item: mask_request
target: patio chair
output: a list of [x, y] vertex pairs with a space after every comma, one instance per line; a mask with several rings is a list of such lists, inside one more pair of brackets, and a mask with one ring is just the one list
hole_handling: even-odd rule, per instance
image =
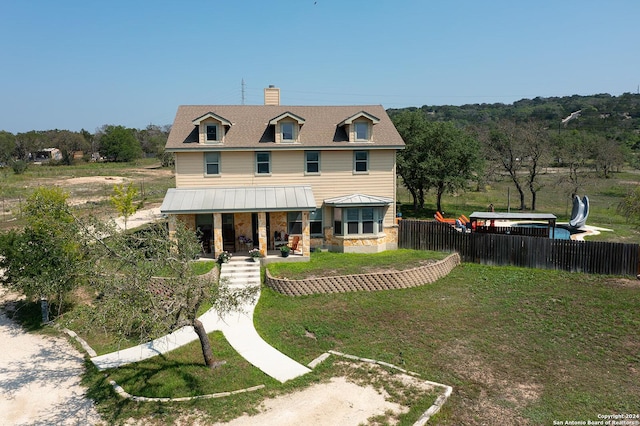
[[296, 250], [301, 251], [298, 247], [299, 246], [300, 238], [299, 236], [294, 236], [292, 240], [289, 245], [290, 248], [294, 255]]

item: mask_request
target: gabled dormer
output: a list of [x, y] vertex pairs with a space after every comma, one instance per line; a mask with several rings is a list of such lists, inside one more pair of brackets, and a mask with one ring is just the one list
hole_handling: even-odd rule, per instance
[[273, 125], [275, 129], [275, 143], [293, 143], [300, 142], [299, 136], [301, 127], [305, 124], [305, 119], [290, 112], [285, 112], [269, 121], [268, 125]]
[[232, 123], [226, 119], [212, 112], [209, 112], [195, 119], [191, 122], [196, 126], [198, 126], [198, 142], [202, 144], [219, 144], [224, 143], [225, 136], [228, 130], [232, 125]]
[[349, 117], [340, 123], [339, 126], [343, 127], [349, 139], [349, 142], [374, 142], [373, 131], [373, 126], [381, 121], [380, 119], [364, 111], [360, 111], [359, 113]]

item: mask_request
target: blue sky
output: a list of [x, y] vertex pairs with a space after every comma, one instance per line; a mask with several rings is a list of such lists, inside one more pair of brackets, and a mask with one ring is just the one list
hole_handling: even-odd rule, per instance
[[262, 104], [264, 87], [272, 84], [280, 88], [282, 105], [312, 105], [381, 104], [386, 108], [451, 104], [513, 102], [522, 98], [636, 92], [640, 83], [640, 0], [437, 1], [433, 0], [362, 1], [358, 0], [152, 1], [0, 0], [0, 129], [15, 133], [33, 130], [61, 129], [93, 131], [106, 123], [141, 128], [151, 124], [171, 124], [179, 104], [241, 104], [242, 96], [241, 80], [245, 81], [245, 104]]

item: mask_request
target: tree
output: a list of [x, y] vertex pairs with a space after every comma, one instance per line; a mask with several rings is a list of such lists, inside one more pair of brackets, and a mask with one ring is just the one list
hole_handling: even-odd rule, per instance
[[610, 177], [610, 174], [614, 168], [618, 167], [624, 164], [625, 157], [623, 147], [618, 142], [611, 138], [598, 135], [593, 139], [592, 150], [592, 157], [596, 166], [596, 171], [600, 173], [605, 179]]
[[5, 166], [12, 160], [15, 154], [16, 144], [16, 138], [12, 133], [4, 131], [0, 131], [0, 165]]
[[[199, 338], [205, 363], [211, 367], [217, 366], [206, 331], [198, 318], [198, 310], [205, 304], [214, 306], [220, 314], [239, 309], [244, 302], [255, 297], [258, 289], [252, 288], [233, 290], [217, 281], [215, 274], [196, 276], [190, 264], [201, 253], [201, 245], [195, 232], [177, 220], [174, 234], [170, 235], [166, 226], [154, 226], [135, 233], [115, 233], [113, 229], [97, 223], [86, 228], [88, 232], [98, 236], [93, 251], [95, 266], [108, 268], [109, 272], [93, 277], [92, 284], [100, 297], [94, 302], [91, 312], [96, 322], [102, 328], [128, 336], [135, 336], [144, 341], [164, 335], [184, 326], [192, 326]], [[165, 271], [166, 278], [157, 278], [159, 271]]]
[[618, 212], [625, 216], [628, 221], [636, 222], [636, 223], [640, 221], [640, 187], [636, 187], [636, 188], [629, 192], [625, 198], [620, 202], [617, 208]]
[[16, 136], [16, 148], [15, 152], [17, 159], [27, 161], [30, 159], [30, 155], [35, 152], [41, 150], [46, 147], [44, 142], [45, 138], [42, 132], [36, 131], [31, 131], [24, 133], [18, 133]]
[[476, 139], [472, 137], [463, 130], [456, 128], [451, 122], [435, 122], [430, 125], [427, 132], [426, 157], [423, 169], [430, 186], [435, 188], [437, 197], [436, 206], [437, 211], [442, 211], [441, 204], [442, 196], [446, 193], [454, 194], [458, 191], [466, 189], [468, 181], [474, 178], [474, 174], [482, 169], [479, 154], [479, 145]]
[[550, 160], [550, 140], [548, 132], [539, 121], [522, 123], [518, 128], [521, 141], [525, 147], [526, 155], [524, 165], [528, 173], [526, 178], [528, 187], [531, 195], [531, 210], [535, 211], [537, 202], [537, 193], [543, 187], [538, 176], [542, 173], [543, 167], [547, 165]]
[[141, 157], [142, 152], [139, 141], [135, 138], [133, 130], [120, 126], [106, 126], [99, 139], [99, 151], [101, 155], [111, 161], [122, 162], [129, 162]]
[[414, 211], [424, 208], [424, 193], [429, 189], [427, 180], [423, 179], [424, 173], [422, 164], [425, 160], [425, 151], [423, 147], [426, 142], [427, 123], [422, 112], [418, 110], [406, 111], [398, 115], [393, 115], [393, 121], [395, 126], [406, 144], [405, 149], [399, 152], [397, 158], [397, 172], [401, 176], [403, 184], [409, 191], [413, 199], [413, 203]]
[[132, 182], [130, 182], [125, 190], [124, 184], [114, 186], [114, 193], [111, 197], [111, 200], [114, 206], [120, 215], [124, 217], [124, 229], [126, 232], [128, 217], [132, 215], [137, 210], [137, 206], [134, 203], [134, 199], [137, 194], [137, 189], [134, 187]]
[[535, 210], [537, 193], [540, 188], [539, 177], [542, 171], [542, 166], [546, 163], [550, 149], [548, 141], [548, 133], [538, 122], [529, 122], [519, 123], [509, 120], [500, 120], [490, 129], [481, 133], [481, 138], [484, 143], [485, 155], [488, 161], [499, 165], [509, 176], [515, 186], [520, 198], [520, 210], [526, 210], [525, 195], [525, 188], [529, 188], [532, 198], [531, 210]]
[[554, 152], [556, 157], [560, 164], [566, 166], [568, 170], [567, 180], [570, 186], [570, 200], [576, 196], [583, 185], [583, 175], [580, 171], [586, 168], [591, 155], [591, 150], [592, 144], [591, 140], [592, 136], [584, 132], [576, 130], [571, 130], [560, 133], [553, 138], [555, 146]]
[[478, 142], [463, 130], [456, 128], [451, 122], [428, 122], [421, 110], [404, 112], [394, 116], [394, 123], [406, 144], [405, 150], [401, 151], [398, 156], [398, 172], [403, 179], [403, 183], [412, 195], [414, 203], [414, 209], [424, 208], [424, 192], [433, 187], [436, 191], [436, 210], [441, 211], [441, 204], [442, 196], [446, 193], [453, 193], [466, 188], [467, 183], [481, 167]]
[[33, 299], [39, 298], [43, 304], [44, 322], [48, 321], [49, 306], [47, 300], [57, 300], [58, 314], [62, 313], [64, 297], [77, 286], [83, 274], [83, 251], [80, 239], [76, 238], [78, 232], [66, 201], [69, 196], [57, 187], [40, 187], [27, 198], [25, 209], [27, 224], [23, 231], [11, 231], [0, 236], [0, 268], [4, 269], [3, 283]]

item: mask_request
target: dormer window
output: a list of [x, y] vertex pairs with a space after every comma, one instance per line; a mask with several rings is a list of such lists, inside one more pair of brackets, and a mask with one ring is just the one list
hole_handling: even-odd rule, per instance
[[275, 143], [291, 143], [300, 142], [300, 135], [301, 129], [305, 122], [305, 119], [290, 112], [286, 112], [269, 121], [269, 125], [275, 126]]
[[218, 136], [218, 126], [215, 124], [207, 124], [206, 127], [206, 141], [209, 142], [217, 142], [219, 141]]
[[191, 121], [198, 129], [199, 139], [198, 137], [199, 143], [223, 143], [224, 141], [225, 135], [229, 130], [232, 125], [232, 123], [220, 116], [212, 112], [208, 113]]
[[373, 142], [373, 126], [381, 121], [378, 118], [364, 111], [362, 111], [340, 122], [339, 126], [344, 127], [346, 133], [348, 134], [349, 142]]
[[284, 122], [280, 124], [281, 134], [281, 138], [283, 142], [292, 142], [295, 140], [294, 133], [294, 123], [292, 122]]
[[366, 122], [355, 122], [354, 125], [355, 140], [358, 141], [369, 141], [369, 124]]

